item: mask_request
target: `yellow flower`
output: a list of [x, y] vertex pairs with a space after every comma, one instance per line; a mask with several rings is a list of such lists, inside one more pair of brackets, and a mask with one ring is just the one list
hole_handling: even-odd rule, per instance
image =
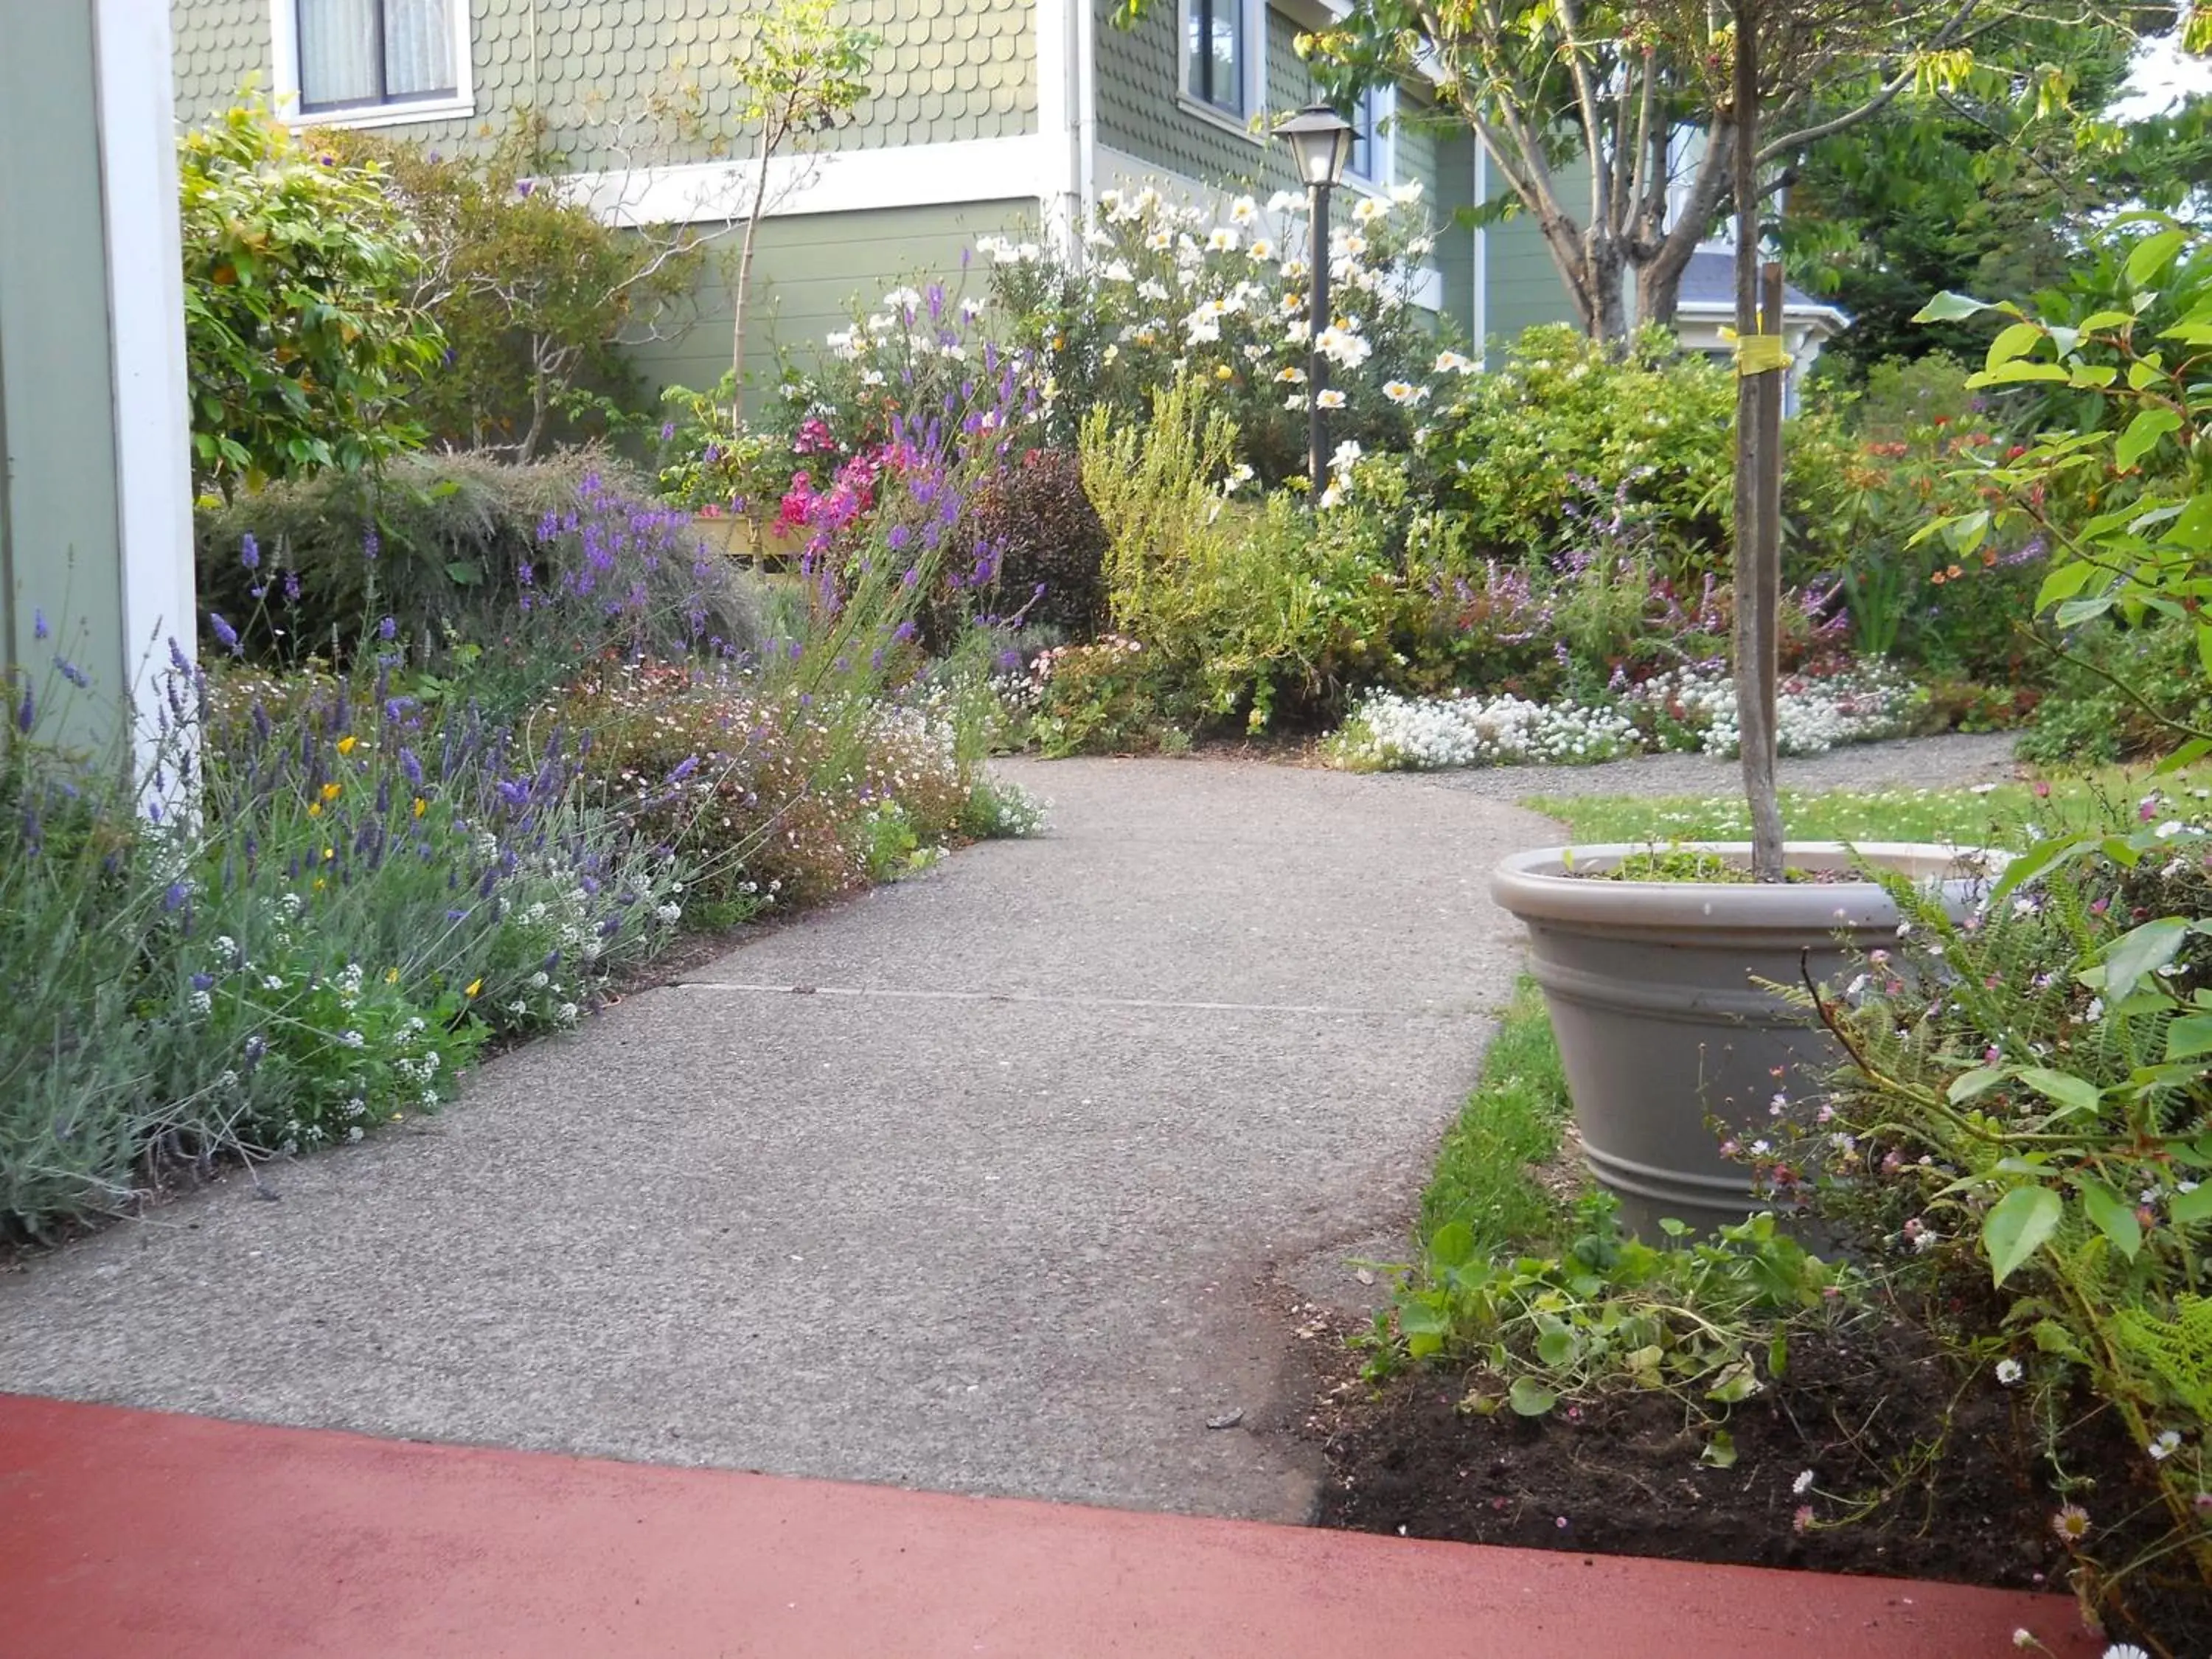
[[1233, 369], [1228, 363], [1217, 366], [1214, 377], [1220, 381], [1228, 381], [1233, 378]]
[[355, 736], [349, 734], [339, 739], [336, 746], [338, 753], [342, 756], [349, 756], [357, 745], [357, 740]]
[[313, 883], [313, 890], [318, 891], [323, 890], [326, 884], [325, 879], [318, 877]]
[[396, 966], [387, 970], [384, 981], [388, 984], [397, 984], [400, 979], [399, 971]]
[[307, 809], [308, 816], [312, 817], [320, 817], [322, 811], [322, 807], [320, 802], [310, 802]]
[[321, 790], [321, 797], [325, 801], [334, 800], [342, 794], [342, 785], [336, 782], [324, 784]]
[[483, 981], [480, 977], [471, 981], [466, 988], [465, 994], [473, 999], [480, 993]]
[[323, 849], [323, 858], [325, 862], [334, 860], [334, 848], [327, 847]]
[[427, 801], [420, 796], [414, 798], [412, 809], [414, 817], [419, 818], [423, 816], [427, 809]]

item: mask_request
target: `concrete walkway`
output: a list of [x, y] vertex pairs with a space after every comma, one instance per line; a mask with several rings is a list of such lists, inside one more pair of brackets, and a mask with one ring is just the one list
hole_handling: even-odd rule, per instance
[[116, 1659], [218, 1659], [295, 1655], [322, 1659], [927, 1659], [984, 1654], [1029, 1659], [1340, 1659], [1352, 1655], [1449, 1655], [1495, 1659], [2002, 1659], [2024, 1628], [2056, 1659], [2094, 1659], [2069, 1600], [1969, 1588], [1460, 1546], [1368, 1535], [439, 1446], [172, 1418], [0, 1395], [0, 1650]]
[[707, 968], [486, 1066], [444, 1114], [265, 1174], [273, 1203], [238, 1178], [0, 1277], [0, 1389], [376, 1434], [1293, 1522], [1307, 1517], [1318, 1471], [1300, 1442], [1273, 1433], [1298, 1396], [1279, 1283], [1311, 1257], [1340, 1277], [1346, 1249], [1400, 1221], [1467, 1086], [1519, 958], [1515, 927], [1484, 896], [1491, 864], [1550, 829], [1510, 805], [1415, 782], [1238, 763], [1081, 762], [1017, 769], [1055, 804], [1049, 838], [975, 848], [927, 876], [763, 937]]

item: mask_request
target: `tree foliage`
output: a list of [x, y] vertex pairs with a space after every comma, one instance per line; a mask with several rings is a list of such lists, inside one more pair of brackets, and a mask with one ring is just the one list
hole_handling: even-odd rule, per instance
[[1978, 355], [1990, 331], [1970, 324], [1915, 325], [1911, 319], [1931, 293], [1949, 289], [2016, 301], [2062, 280], [2089, 228], [2114, 201], [2173, 210], [2187, 204], [2212, 166], [2212, 99], [2190, 98], [2171, 111], [2118, 123], [2105, 114], [2121, 89], [2136, 38], [2130, 28], [2094, 25], [2078, 27], [2018, 27], [2002, 48], [1982, 47], [1984, 64], [2033, 59], [2051, 66], [2074, 114], [2042, 112], [2012, 98], [2006, 86], [1965, 84], [1914, 106], [1890, 110], [1851, 134], [1815, 144], [1793, 170], [1779, 236], [1795, 281], [1832, 298], [1854, 317], [1854, 327], [1826, 349], [1854, 379], [1875, 362], [1941, 349]]
[[[1734, 10], [1641, 0], [1361, 0], [1337, 26], [1300, 40], [1318, 79], [1335, 96], [1388, 76], [1425, 77], [1478, 137], [1503, 184], [1489, 216], [1528, 216], [1536, 224], [1586, 331], [1607, 340], [1624, 337], [1635, 319], [1670, 322], [1689, 258], [1732, 209]], [[2015, 40], [2007, 26], [2028, 16], [2125, 29], [2129, 22], [2100, 19], [2088, 0], [1911, 0], [1878, 8], [1853, 0], [1760, 9], [1763, 121], [1754, 205], [1763, 212], [1808, 149], [1893, 110], [1924, 111], [1960, 88], [2006, 88], [2014, 102], [2053, 121], [2066, 109], [2064, 76], [2032, 56], [1990, 52]], [[1148, 0], [1125, 0], [1125, 10], [1140, 10]]]
[[374, 169], [421, 232], [421, 257], [413, 287], [414, 303], [437, 319], [447, 339], [441, 371], [422, 387], [413, 407], [434, 435], [457, 447], [493, 448], [525, 461], [539, 454], [561, 415], [580, 410], [586, 392], [610, 392], [624, 401], [635, 380], [617, 343], [647, 335], [690, 295], [700, 262], [694, 236], [652, 236], [605, 225], [585, 204], [538, 182], [558, 168], [543, 149], [543, 119], [527, 115], [481, 160], [443, 155], [406, 139], [369, 131], [320, 133], [315, 140], [349, 164]]
[[234, 107], [182, 139], [179, 157], [181, 227], [195, 478], [201, 488], [221, 490], [330, 469], [356, 471], [422, 441], [410, 403], [440, 355], [442, 337], [419, 301], [421, 240], [376, 165], [354, 163], [290, 132], [256, 101]]

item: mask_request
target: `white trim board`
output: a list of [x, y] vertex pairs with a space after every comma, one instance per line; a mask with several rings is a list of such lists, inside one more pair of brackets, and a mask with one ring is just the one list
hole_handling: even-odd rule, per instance
[[94, 0], [95, 84], [112, 352], [121, 602], [118, 619], [124, 667], [143, 723], [135, 735], [141, 762], [150, 760], [154, 738], [143, 717], [156, 705], [159, 675], [167, 665], [170, 641], [187, 656], [194, 653], [197, 629], [190, 475], [188, 378], [185, 337], [172, 77], [173, 60], [169, 9], [131, 0]]
[[[1064, 181], [1066, 133], [1039, 132], [996, 138], [775, 156], [769, 163], [768, 216], [786, 216], [1027, 198], [1048, 203]], [[585, 203], [605, 222], [641, 226], [742, 221], [749, 213], [757, 163], [738, 160], [571, 174], [556, 184], [565, 196]]]

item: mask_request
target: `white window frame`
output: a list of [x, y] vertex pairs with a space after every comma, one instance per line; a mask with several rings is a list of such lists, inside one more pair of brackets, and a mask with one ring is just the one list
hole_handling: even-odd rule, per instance
[[369, 129], [475, 116], [476, 106], [473, 83], [471, 0], [455, 0], [450, 8], [457, 85], [453, 96], [303, 113], [299, 66], [298, 0], [270, 0], [273, 60], [271, 81], [276, 113], [289, 126]]
[[1388, 191], [1397, 181], [1397, 138], [1398, 90], [1395, 83], [1370, 87], [1361, 96], [1369, 102], [1374, 125], [1369, 143], [1370, 173], [1357, 173], [1347, 164], [1345, 179], [1355, 187], [1379, 193]]
[[1182, 110], [1262, 146], [1267, 143], [1267, 133], [1254, 131], [1250, 124], [1267, 108], [1268, 0], [1230, 0], [1239, 7], [1244, 61], [1241, 66], [1241, 109], [1231, 112], [1200, 96], [1192, 88], [1189, 76], [1191, 58], [1188, 49], [1193, 9], [1192, 0], [1177, 0], [1174, 46], [1176, 98]]

